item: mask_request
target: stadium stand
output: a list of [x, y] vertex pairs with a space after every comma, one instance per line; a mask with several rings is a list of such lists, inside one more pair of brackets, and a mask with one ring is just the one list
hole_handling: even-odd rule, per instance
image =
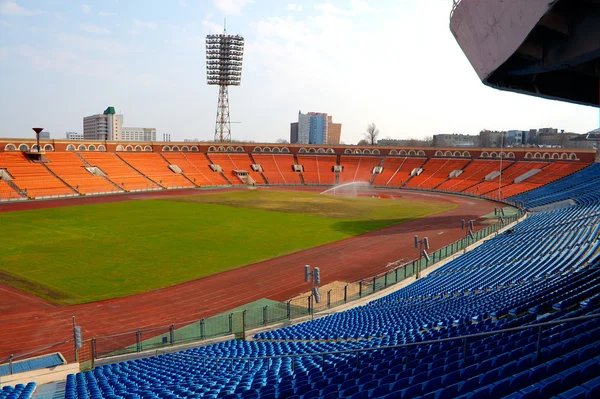
[[353, 182], [370, 182], [373, 176], [373, 171], [374, 167], [379, 166], [382, 160], [382, 157], [376, 156], [353, 156], [343, 155], [340, 159], [340, 164], [343, 168], [343, 170], [340, 174], [339, 179], [339, 183], [341, 184]]
[[14, 387], [6, 385], [0, 391], [0, 399], [30, 399], [35, 391], [37, 385], [35, 382], [31, 382], [26, 385], [20, 384], [15, 385]]
[[331, 185], [335, 184], [336, 180], [335, 172], [333, 172], [333, 166], [337, 165], [337, 160], [336, 156], [322, 155], [304, 155], [300, 154], [297, 156], [299, 164], [303, 166], [304, 171], [302, 173], [303, 179], [306, 184], [312, 184]]
[[229, 154], [211, 153], [207, 155], [213, 164], [217, 164], [223, 169], [223, 173], [232, 184], [237, 185], [246, 183], [238, 177], [235, 171], [242, 171], [247, 172], [255, 184], [265, 184], [264, 180], [260, 174], [253, 171], [251, 165], [254, 163], [248, 154], [245, 153], [241, 154]]
[[184, 152], [166, 152], [161, 154], [170, 165], [174, 165], [180, 168], [183, 174], [197, 186], [210, 186], [224, 184], [228, 184], [218, 175], [217, 179], [212, 175], [215, 173], [210, 170], [205, 170], [204, 172], [195, 166]]
[[0, 169], [6, 169], [14, 179], [10, 181], [20, 189], [27, 192], [27, 196], [31, 198], [38, 198], [61, 195], [76, 195], [75, 191], [67, 186], [62, 182], [48, 169], [42, 164], [31, 162], [23, 153], [7, 152], [0, 152]]
[[410, 178], [412, 170], [416, 168], [420, 168], [426, 160], [425, 158], [411, 158], [403, 157], [399, 158], [393, 157], [385, 157], [382, 165], [383, 169], [382, 173], [376, 176], [373, 182], [374, 186], [380, 186], [399, 187]]
[[114, 153], [102, 152], [80, 152], [79, 155], [91, 166], [97, 167], [114, 183], [128, 191], [160, 189], [160, 186], [141, 174], [126, 163]]
[[[451, 178], [445, 182], [436, 187], [437, 190], [460, 192], [464, 191], [477, 184], [483, 182], [486, 177], [487, 176], [497, 171], [500, 172], [500, 161], [490, 160], [474, 160], [464, 168], [462, 174], [454, 178]], [[512, 164], [512, 161], [502, 161], [502, 171], [503, 171]]]
[[0, 180], [0, 199], [3, 200], [7, 200], [24, 199], [25, 197], [21, 195], [12, 187], [5, 181], [4, 180]]
[[169, 188], [194, 187], [194, 184], [182, 175], [175, 172], [169, 168], [169, 164], [159, 153], [146, 153], [122, 152], [117, 155], [136, 170], [162, 187]]
[[263, 169], [263, 174], [269, 184], [289, 184], [293, 185], [302, 184], [302, 181], [298, 172], [293, 172], [293, 166], [295, 163], [293, 154], [281, 154], [277, 155], [265, 154], [253, 154], [252, 156], [256, 163], [261, 165]]
[[405, 183], [404, 187], [412, 188], [433, 189], [448, 179], [453, 171], [460, 170], [468, 164], [471, 160], [463, 159], [445, 159], [431, 158], [422, 166], [423, 172], [419, 175], [413, 177]]
[[[65, 399], [177, 398], [190, 397], [235, 399], [252, 398], [487, 398], [596, 398], [600, 393], [600, 217], [600, 186], [582, 187], [590, 176], [598, 176], [598, 166], [593, 166], [560, 182], [566, 187], [580, 187], [570, 191], [570, 198], [576, 197], [577, 205], [553, 211], [535, 213], [510, 229], [407, 286], [363, 306], [300, 324], [256, 334], [253, 341], [229, 341], [175, 353], [98, 367], [93, 371], [67, 377]], [[533, 198], [544, 198], [548, 193], [532, 191]]]
[[[223, 174], [214, 171], [208, 166], [212, 163], [205, 154], [195, 153], [183, 153], [185, 158], [193, 167], [197, 172], [204, 175], [210, 181], [215, 185], [227, 185], [231, 184], [225, 177]], [[170, 156], [176, 155], [176, 153], [163, 153], [163, 155]]]
[[594, 164], [586, 168], [567, 177], [531, 191], [526, 194], [519, 194], [508, 199], [517, 202], [523, 202], [528, 207], [535, 207], [549, 204], [555, 202], [567, 200], [571, 199], [575, 200], [582, 197], [586, 193], [594, 191], [600, 184], [600, 164]]
[[72, 152], [49, 152], [44, 155], [50, 162], [45, 165], [64, 181], [72, 187], [76, 188], [77, 191], [82, 194], [105, 193], [118, 192], [123, 191], [103, 177], [94, 175], [84, 168], [87, 167], [78, 155]]

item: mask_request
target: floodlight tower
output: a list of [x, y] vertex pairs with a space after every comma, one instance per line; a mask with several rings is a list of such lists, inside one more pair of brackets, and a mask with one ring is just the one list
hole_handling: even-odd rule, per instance
[[239, 86], [241, 82], [242, 65], [244, 44], [244, 38], [239, 35], [229, 35], [224, 28], [223, 34], [215, 34], [207, 35], [206, 40], [207, 80], [208, 85], [219, 85], [219, 90], [214, 142], [227, 142], [231, 141], [231, 133], [228, 88], [230, 86]]

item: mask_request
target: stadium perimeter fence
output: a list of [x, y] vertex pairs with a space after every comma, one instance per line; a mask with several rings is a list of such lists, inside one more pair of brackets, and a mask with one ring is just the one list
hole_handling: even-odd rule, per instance
[[259, 305], [229, 312], [206, 318], [151, 328], [143, 328], [108, 336], [101, 336], [86, 340], [83, 347], [79, 352], [79, 362], [91, 362], [95, 359], [158, 349], [216, 338], [231, 336], [242, 339], [247, 331], [284, 323], [292, 322], [297, 319], [315, 316], [315, 312], [332, 313], [325, 311], [369, 296], [401, 282], [414, 275], [417, 270], [424, 270], [445, 259], [461, 252], [474, 243], [496, 234], [503, 227], [520, 219], [525, 214], [520, 209], [515, 215], [504, 217], [504, 222], [497, 222], [489, 225], [475, 233], [473, 239], [467, 236], [429, 254], [429, 260], [423, 257], [393, 268], [372, 277], [321, 292], [321, 303], [315, 304], [312, 296], [302, 296], [283, 302], [269, 302], [266, 306]]

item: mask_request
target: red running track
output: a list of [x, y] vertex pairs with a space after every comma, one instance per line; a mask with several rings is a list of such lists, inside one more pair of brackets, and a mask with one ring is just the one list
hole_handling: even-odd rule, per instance
[[[0, 362], [12, 353], [19, 354], [71, 339], [72, 316], [76, 316], [77, 324], [82, 326], [84, 339], [128, 332], [126, 340], [115, 344], [133, 344], [137, 328], [149, 328], [196, 320], [224, 312], [262, 298], [283, 301], [307, 291], [302, 272], [304, 264], [321, 267], [323, 285], [335, 281], [357, 281], [385, 271], [387, 263], [402, 258], [414, 258], [413, 235], [429, 236], [432, 252], [465, 236], [460, 224], [461, 219], [477, 219], [493, 211], [496, 203], [467, 197], [382, 189], [378, 193], [413, 200], [424, 200], [458, 204], [454, 210], [401, 224], [362, 235], [181, 284], [141, 294], [99, 302], [72, 306], [56, 306], [36, 297], [0, 284]], [[4, 211], [30, 209], [32, 205], [47, 207], [141, 199], [167, 195], [198, 194], [198, 190], [164, 192], [20, 203], [0, 207]], [[72, 343], [48, 351], [60, 350], [70, 362], [73, 358]], [[484, 224], [476, 222], [476, 229], [480, 229]]]

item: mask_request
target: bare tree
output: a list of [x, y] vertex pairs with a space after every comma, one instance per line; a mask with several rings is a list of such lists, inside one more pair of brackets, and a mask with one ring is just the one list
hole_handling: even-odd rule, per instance
[[364, 132], [364, 137], [368, 144], [372, 145], [376, 145], [377, 143], [377, 139], [380, 133], [379, 128], [378, 130], [375, 123], [370, 123], [367, 127], [365, 134]]
[[368, 140], [366, 139], [362, 139], [356, 144], [359, 146], [363, 146], [370, 145]]
[[285, 139], [281, 138], [278, 138], [276, 141], [277, 144], [289, 144], [289, 141]]

